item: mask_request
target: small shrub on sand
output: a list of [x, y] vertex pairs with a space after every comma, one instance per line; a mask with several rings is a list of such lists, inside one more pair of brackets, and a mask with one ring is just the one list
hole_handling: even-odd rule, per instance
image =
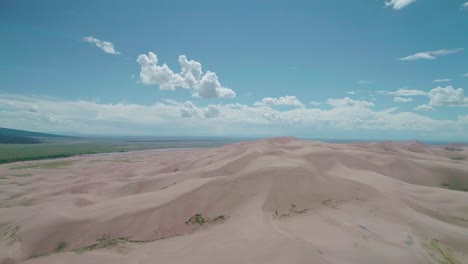
[[54, 252], [56, 252], [56, 253], [64, 251], [68, 246], [68, 242], [64, 241], [60, 241], [60, 243], [59, 241], [55, 249], [54, 248]]
[[206, 223], [206, 219], [201, 216], [203, 215], [199, 214], [195, 214], [195, 215], [190, 218], [190, 219], [185, 222], [187, 225], [190, 224], [194, 225], [195, 224], [204, 225], [202, 224]]

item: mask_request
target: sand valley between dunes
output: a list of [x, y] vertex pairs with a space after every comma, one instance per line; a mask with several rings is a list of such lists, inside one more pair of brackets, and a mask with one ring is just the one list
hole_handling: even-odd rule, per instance
[[344, 263], [368, 264], [381, 263], [468, 263], [468, 147], [429, 146], [416, 142], [394, 143], [390, 142], [337, 144], [298, 140], [294, 138], [276, 138], [235, 144], [217, 148], [134, 152], [115, 155], [79, 156], [71, 158], [5, 164], [0, 166], [0, 263], [113, 263], [185, 263], [198, 264], [221, 263]]

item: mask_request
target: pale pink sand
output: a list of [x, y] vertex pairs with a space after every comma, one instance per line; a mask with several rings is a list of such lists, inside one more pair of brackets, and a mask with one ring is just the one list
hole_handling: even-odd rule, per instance
[[[298, 140], [294, 138], [277, 138], [210, 149], [133, 152], [119, 155], [84, 156], [64, 159], [0, 165], [0, 229], [2, 237], [0, 243], [0, 263], [189, 263], [194, 264], [229, 263], [468, 263], [468, 192], [449, 190], [441, 185], [468, 189], [468, 151], [448, 151], [442, 147], [428, 146], [418, 142], [333, 144]], [[71, 250], [93, 245], [103, 235], [120, 243], [77, 254]], [[184, 223], [197, 212], [210, 219], [223, 214], [227, 220], [208, 223], [202, 226]], [[66, 167], [10, 169], [16, 166], [70, 161]], [[68, 245], [62, 252], [54, 253], [60, 241], [66, 241]], [[114, 239], [125, 237], [140, 243]], [[458, 157], [466, 157], [466, 160], [452, 160]]]

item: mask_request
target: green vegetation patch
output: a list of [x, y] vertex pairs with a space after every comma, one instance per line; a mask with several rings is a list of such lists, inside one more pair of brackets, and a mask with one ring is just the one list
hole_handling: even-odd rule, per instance
[[465, 157], [451, 157], [452, 160], [465, 160]]
[[445, 150], [452, 151], [463, 151], [463, 148], [459, 147], [445, 147]]
[[206, 223], [208, 221], [204, 218], [203, 218], [201, 214], [195, 214], [195, 215], [190, 218], [190, 219], [185, 222], [186, 224], [190, 224], [195, 225], [195, 224], [202, 225]]
[[26, 174], [15, 174], [9, 175], [12, 177], [30, 177], [33, 175], [28, 173]]
[[64, 138], [48, 138], [44, 143], [38, 144], [0, 144], [0, 164], [5, 163], [21, 161], [50, 159], [61, 158], [85, 154], [91, 154], [115, 152], [123, 152], [139, 150], [160, 149], [185, 148], [198, 148], [222, 146], [237, 141], [229, 140], [188, 140], [160, 141], [156, 140], [142, 141], [102, 139]]
[[78, 161], [66, 160], [64, 161], [56, 161], [44, 163], [39, 163], [24, 165], [13, 167], [8, 168], [12, 170], [27, 169], [53, 169], [67, 167], [72, 165]]
[[452, 183], [444, 182], [439, 185], [442, 187], [448, 189], [457, 191], [461, 191], [468, 192], [468, 188], [465, 186], [461, 186], [460, 184], [454, 183]]
[[434, 239], [429, 243], [425, 245], [430, 255], [437, 263], [444, 264], [460, 264], [460, 263], [455, 257], [452, 250], [441, 245], [438, 240]]
[[197, 213], [185, 222], [186, 225], [202, 225], [210, 223], [217, 223], [225, 221], [227, 218], [226, 216], [222, 215], [220, 215], [214, 218], [204, 217], [200, 214]]

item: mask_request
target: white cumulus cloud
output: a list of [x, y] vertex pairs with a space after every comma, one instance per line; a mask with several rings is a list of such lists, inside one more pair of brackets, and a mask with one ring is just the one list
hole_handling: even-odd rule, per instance
[[[352, 132], [358, 135], [369, 130], [390, 136], [412, 131], [421, 135], [429, 135], [434, 139], [465, 138], [468, 127], [468, 114], [464, 113], [453, 118], [441, 119], [434, 119], [411, 112], [400, 111], [396, 108], [377, 110], [370, 108], [368, 102], [345, 99], [329, 99], [327, 103], [331, 103], [334, 107], [326, 109], [299, 107], [280, 111], [267, 106], [256, 107], [237, 103], [199, 106], [189, 101], [185, 102], [166, 100], [149, 105], [143, 105], [128, 103], [104, 103], [82, 100], [64, 100], [56, 98], [0, 94], [0, 124], [6, 127], [55, 133], [60, 132], [95, 134], [111, 134], [115, 133], [133, 135], [212, 135], [217, 133], [221, 135], [268, 136], [275, 136], [287, 134], [298, 135], [309, 135], [310, 131], [321, 131], [319, 135], [337, 135], [348, 136]], [[219, 109], [219, 115], [213, 119], [217, 112], [214, 108]]]
[[370, 107], [374, 106], [374, 103], [365, 101], [355, 100], [352, 99], [348, 97], [346, 97], [342, 99], [338, 99], [332, 98], [328, 99], [326, 103], [331, 106], [336, 108], [345, 107], [361, 107], [365, 108], [366, 107]]
[[214, 118], [219, 116], [220, 115], [220, 111], [216, 106], [210, 105], [209, 106], [205, 108], [204, 113], [204, 117], [209, 118]]
[[199, 116], [198, 109], [191, 101], [186, 101], [182, 107], [180, 109], [181, 117], [187, 118]]
[[103, 41], [98, 39], [91, 36], [87, 37], [84, 37], [83, 40], [84, 41], [92, 44], [99, 48], [106, 53], [112, 54], [116, 55], [121, 53], [117, 51], [116, 51], [113, 43], [107, 41]]
[[390, 1], [386, 1], [385, 4], [386, 7], [390, 7], [390, 6], [394, 9], [399, 10], [403, 8], [416, 1], [417, 0], [388, 0]]
[[284, 96], [282, 97], [276, 98], [268, 97], [264, 98], [260, 101], [253, 104], [256, 106], [292, 106], [303, 107], [304, 105], [303, 103], [298, 100], [296, 96]]
[[414, 101], [413, 100], [413, 98], [409, 97], [410, 98], [399, 97], [395, 97], [394, 100], [394, 102], [401, 103], [405, 103]]
[[430, 100], [429, 105], [432, 106], [468, 106], [468, 99], [464, 95], [464, 91], [462, 88], [454, 89], [451, 85], [446, 87], [439, 87], [432, 89], [429, 93], [429, 98]]
[[221, 85], [215, 72], [208, 71], [203, 74], [202, 67], [199, 62], [192, 60], [188, 60], [185, 55], [180, 55], [178, 60], [181, 68], [180, 73], [174, 73], [167, 64], [159, 65], [158, 56], [154, 53], [149, 51], [148, 55], [142, 54], [138, 56], [137, 61], [141, 65], [140, 76], [141, 82], [146, 85], [158, 85], [163, 90], [174, 90], [178, 88], [188, 89], [192, 91], [192, 96], [200, 98], [233, 98], [237, 95], [233, 90]]
[[424, 104], [422, 105], [420, 105], [414, 108], [415, 110], [420, 111], [431, 111], [435, 109], [431, 106]]
[[458, 48], [456, 49], [445, 49], [433, 51], [419, 52], [399, 59], [402, 60], [421, 60], [419, 59], [433, 60], [441, 56], [460, 52], [464, 50], [464, 48]]

